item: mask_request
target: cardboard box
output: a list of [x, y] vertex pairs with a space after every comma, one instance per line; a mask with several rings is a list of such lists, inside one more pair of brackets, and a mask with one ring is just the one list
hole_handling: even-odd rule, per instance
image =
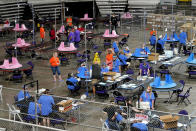
[[106, 80], [110, 80], [114, 81], [116, 74], [116, 72], [108, 72], [104, 74], [104, 78], [105, 82]]
[[148, 55], [148, 60], [151, 61], [158, 61], [159, 57], [159, 53], [152, 53]]
[[63, 100], [60, 102], [56, 104], [59, 106], [59, 112], [66, 112], [72, 109], [72, 100]]
[[160, 120], [164, 123], [163, 127], [165, 128], [163, 129], [177, 128], [177, 124], [179, 119], [179, 116], [165, 115], [164, 116], [160, 116]]

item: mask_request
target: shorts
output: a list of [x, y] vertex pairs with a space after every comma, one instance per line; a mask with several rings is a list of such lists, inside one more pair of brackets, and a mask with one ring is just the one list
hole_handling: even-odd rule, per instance
[[56, 71], [58, 75], [60, 75], [60, 71], [58, 66], [54, 67], [51, 66], [51, 68], [54, 76], [55, 74], [56, 76]]
[[96, 79], [92, 79], [92, 80], [91, 84], [94, 85], [99, 81]]

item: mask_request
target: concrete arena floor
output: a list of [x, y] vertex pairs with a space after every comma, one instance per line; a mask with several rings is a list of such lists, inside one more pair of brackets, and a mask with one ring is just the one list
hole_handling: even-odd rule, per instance
[[[52, 74], [48, 60], [44, 60], [40, 59], [39, 60], [27, 58], [18, 58], [20, 63], [25, 63], [30, 60], [35, 64], [35, 68], [33, 72], [34, 78], [35, 80], [39, 80], [39, 88], [47, 88], [52, 90], [52, 94], [56, 95], [57, 96], [67, 96], [68, 92], [65, 81], [68, 73], [72, 72], [76, 73], [77, 69], [77, 65], [75, 57], [70, 60], [70, 64], [65, 66], [66, 65], [60, 66], [61, 73], [64, 81], [65, 82], [53, 82]], [[193, 103], [186, 106], [182, 104], [178, 106], [176, 102], [173, 102], [173, 104], [163, 103], [164, 99], [165, 101], [168, 96], [168, 93], [159, 93], [159, 98], [158, 98], [156, 103], [157, 107], [157, 110], [175, 113], [183, 109], [187, 110], [190, 114], [194, 111], [196, 110], [196, 97], [193, 96], [196, 94], [195, 84], [196, 86], [196, 80], [195, 82], [196, 77], [191, 79], [189, 79], [187, 73], [185, 72], [186, 68], [186, 66], [182, 65], [179, 71], [178, 69], [178, 65], [172, 69], [175, 73], [175, 77], [172, 78], [177, 81], [180, 80], [185, 80], [185, 86], [184, 91], [191, 86], [194, 88], [191, 91], [190, 101]], [[118, 29], [118, 32], [128, 33], [130, 36], [128, 42], [128, 44], [131, 50], [131, 53], [137, 47], [141, 47], [141, 46], [144, 41], [144, 32], [142, 31], [136, 32], [132, 29], [120, 28], [122, 29]], [[14, 98], [12, 97], [18, 93], [18, 91], [12, 90], [4, 90], [3, 93], [4, 93], [3, 97], [4, 101], [3, 104], [0, 104], [0, 108], [3, 109], [7, 109], [6, 103], [14, 103]], [[12, 35], [7, 36], [4, 38], [0, 38], [0, 61], [4, 61], [5, 52], [3, 48], [2, 48], [5, 44], [7, 42], [12, 42], [15, 40], [14, 37], [14, 33], [10, 34]], [[15, 83], [11, 81], [5, 81], [5, 78], [2, 74], [0, 77], [0, 84], [4, 86], [5, 87], [16, 89], [21, 89], [22, 85], [26, 82], [20, 83]], [[104, 30], [102, 26], [103, 25], [99, 25], [99, 28], [94, 31], [97, 32], [103, 32]], [[0, 117], [8, 118], [8, 114], [3, 112], [0, 112]], [[103, 41], [99, 42], [101, 43], [95, 43], [99, 45], [99, 50], [105, 51], [104, 50], [102, 45]], [[103, 62], [105, 59], [105, 53], [104, 51], [101, 55], [101, 61]], [[39, 33], [38, 31], [36, 34], [36, 39], [38, 43], [40, 42]], [[99, 102], [108, 102], [111, 100], [101, 100], [97, 98], [95, 100]], [[48, 31], [47, 29], [46, 36], [46, 41], [49, 41]], [[149, 39], [149, 32], [146, 32], [147, 40]], [[196, 124], [193, 124], [192, 129], [196, 129]], [[85, 89], [82, 89], [80, 93], [83, 94], [85, 91]], [[70, 127], [70, 130], [79, 130], [72, 127]], [[93, 58], [93, 53], [91, 53], [91, 61]], [[80, 50], [84, 50], [84, 47], [81, 47]], [[96, 116], [92, 118], [96, 119]], [[80, 98], [79, 96], [75, 98]], [[173, 101], [174, 99], [176, 97], [173, 97]], [[193, 115], [196, 116], [196, 114]]]

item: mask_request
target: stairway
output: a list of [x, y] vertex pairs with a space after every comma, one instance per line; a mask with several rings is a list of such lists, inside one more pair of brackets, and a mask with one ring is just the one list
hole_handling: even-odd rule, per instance
[[12, 21], [16, 19], [21, 19], [23, 14], [24, 8], [24, 3], [25, 5], [27, 0], [13, 0], [10, 2], [3, 0], [0, 3], [0, 15], [1, 19], [5, 20], [8, 19]]
[[46, 18], [51, 17], [49, 18], [54, 19], [55, 17], [55, 8], [56, 10], [56, 15], [57, 19], [61, 17], [61, 2], [58, 0], [28, 0], [28, 3], [33, 5], [35, 12], [42, 18]]
[[101, 15], [101, 16], [105, 16], [109, 14], [115, 13], [116, 14], [123, 14], [126, 6], [128, 3], [128, 1], [126, 0], [96, 0], [96, 3], [99, 9], [99, 11]]
[[134, 15], [141, 16], [145, 15], [144, 14], [144, 9], [146, 12], [147, 13], [153, 13], [155, 10], [160, 1], [161, 0], [128, 0], [129, 7], [128, 7], [130, 12]]

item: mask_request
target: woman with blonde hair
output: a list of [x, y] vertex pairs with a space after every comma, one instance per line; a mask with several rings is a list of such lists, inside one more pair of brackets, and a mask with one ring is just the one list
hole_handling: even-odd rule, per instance
[[149, 85], [146, 90], [147, 91], [143, 91], [142, 95], [140, 97], [140, 102], [149, 102], [150, 106], [150, 109], [154, 110], [154, 105], [155, 97], [153, 91], [152, 93], [152, 89]]
[[107, 51], [106, 58], [106, 65], [109, 66], [109, 70], [112, 70], [113, 66], [113, 59], [114, 51], [112, 49], [108, 49]]

